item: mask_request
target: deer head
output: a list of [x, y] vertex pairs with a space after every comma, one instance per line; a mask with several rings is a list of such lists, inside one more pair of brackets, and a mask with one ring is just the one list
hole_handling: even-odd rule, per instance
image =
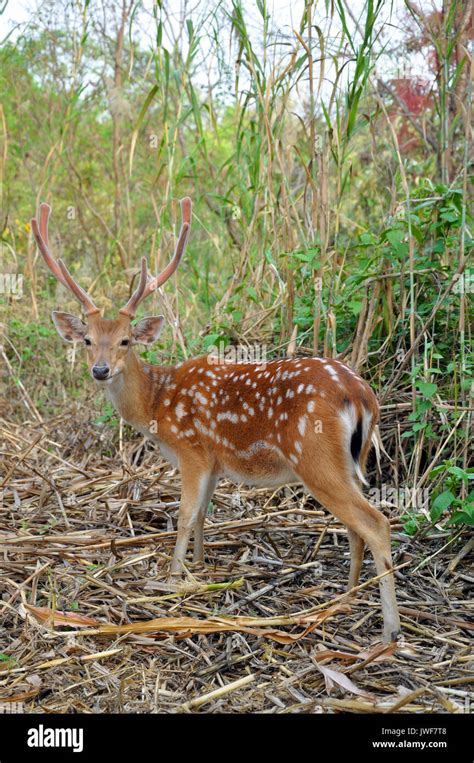
[[56, 311], [52, 311], [52, 319], [60, 336], [68, 342], [81, 342], [85, 345], [90, 373], [95, 380], [101, 382], [109, 382], [123, 372], [135, 344], [151, 345], [159, 338], [164, 321], [163, 316], [147, 316], [134, 325], [132, 323], [139, 305], [148, 295], [167, 281], [177, 268], [185, 250], [190, 230], [192, 205], [189, 197], [181, 199], [182, 225], [173, 258], [162, 272], [154, 278], [149, 278], [146, 258], [142, 257], [139, 283], [126, 305], [119, 310], [118, 318], [105, 320], [88, 294], [76, 282], [61, 259], [55, 260], [50, 251], [48, 235], [48, 222], [51, 209], [45, 202], [40, 205], [39, 220], [33, 217], [31, 224], [35, 239], [44, 260], [55, 277], [67, 288], [71, 291], [81, 304], [85, 313], [84, 320], [72, 314]]

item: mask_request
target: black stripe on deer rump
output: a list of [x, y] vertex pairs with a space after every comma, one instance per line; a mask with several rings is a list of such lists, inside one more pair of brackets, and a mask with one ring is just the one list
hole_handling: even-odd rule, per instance
[[362, 446], [362, 420], [363, 419], [359, 418], [357, 425], [351, 437], [350, 448], [351, 454], [353, 459], [357, 462], [359, 458]]

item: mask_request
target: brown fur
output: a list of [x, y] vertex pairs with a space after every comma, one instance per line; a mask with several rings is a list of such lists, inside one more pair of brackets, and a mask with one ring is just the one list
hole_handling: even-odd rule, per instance
[[[347, 526], [351, 553], [349, 588], [357, 586], [365, 544], [371, 549], [379, 575], [391, 570], [390, 527], [384, 516], [370, 505], [360, 490], [349, 448], [350, 430], [341, 418], [341, 411], [349, 410], [355, 422], [365, 415], [369, 423], [360, 453], [360, 466], [364, 468], [370, 445], [370, 439], [379, 414], [376, 398], [369, 386], [341, 362], [325, 359], [285, 359], [264, 364], [214, 362], [208, 357], [195, 358], [176, 366], [155, 367], [142, 362], [133, 352], [133, 329], [127, 316], [108, 321], [94, 315], [89, 318], [86, 335], [92, 343], [87, 352], [89, 366], [103, 362], [110, 366], [114, 378], [101, 384], [121, 417], [159, 445], [165, 454], [179, 466], [182, 479], [182, 494], [178, 522], [178, 532], [171, 573], [181, 573], [192, 532], [195, 536], [194, 560], [203, 559], [203, 532], [206, 510], [217, 480], [223, 476], [250, 484], [275, 486], [292, 482], [302, 482], [310, 493]], [[390, 640], [400, 628], [392, 573], [388, 573], [380, 581], [385, 640]], [[120, 344], [126, 336], [131, 344], [124, 348]]]

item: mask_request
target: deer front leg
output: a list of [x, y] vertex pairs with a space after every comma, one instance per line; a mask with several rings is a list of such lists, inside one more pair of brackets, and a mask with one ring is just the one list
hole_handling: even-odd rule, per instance
[[[178, 518], [178, 525], [177, 538], [171, 568], [171, 575], [176, 576], [181, 574], [191, 535], [199, 523], [199, 516], [205, 500], [209, 501], [208, 497], [213, 478], [211, 474], [194, 463], [181, 465], [182, 490]], [[198, 542], [200, 532], [202, 535], [202, 527], [198, 532]]]
[[195, 526], [194, 537], [193, 562], [204, 562], [204, 524], [209, 503], [213, 495], [217, 480], [216, 476], [210, 476], [208, 487], [199, 511]]

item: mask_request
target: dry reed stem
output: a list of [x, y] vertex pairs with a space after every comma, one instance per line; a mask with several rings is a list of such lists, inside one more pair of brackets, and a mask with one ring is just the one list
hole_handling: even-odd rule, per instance
[[[380, 645], [380, 605], [372, 561], [367, 554], [361, 583], [347, 607], [345, 592], [348, 570], [346, 531], [297, 486], [276, 491], [240, 488], [226, 482], [219, 485], [206, 526], [206, 568], [189, 566], [189, 577], [174, 591], [166, 584], [180, 489], [179, 475], [139, 438], [124, 432], [121, 454], [117, 448], [117, 438], [98, 446], [93, 424], [64, 414], [51, 424], [1, 422], [3, 476], [11, 473], [0, 502], [1, 579], [0, 700], [21, 700], [29, 711], [200, 712], [311, 712], [318, 707], [327, 712], [465, 712], [472, 700], [472, 548], [464, 531], [447, 546], [447, 537], [435, 530], [414, 539], [403, 534], [396, 507], [391, 508], [398, 595], [403, 625], [403, 641], [389, 649]], [[330, 691], [316, 662], [342, 678]], [[342, 687], [349, 675], [361, 697]], [[85, 455], [84, 444], [91, 436], [96, 446]], [[41, 432], [43, 439], [25, 452]]]

